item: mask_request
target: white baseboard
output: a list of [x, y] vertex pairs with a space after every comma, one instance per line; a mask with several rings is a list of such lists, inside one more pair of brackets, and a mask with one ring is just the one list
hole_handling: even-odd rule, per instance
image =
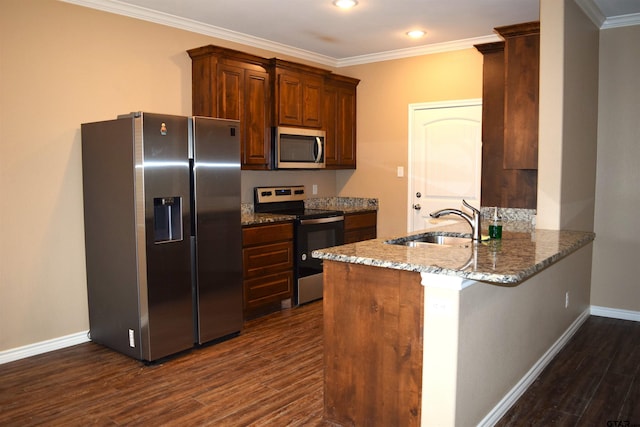
[[88, 331], [84, 331], [64, 336], [16, 348], [3, 351], [0, 351], [0, 364], [2, 364], [29, 357], [48, 352], [79, 344], [89, 341], [88, 335]]
[[612, 318], [624, 320], [640, 321], [640, 312], [636, 311], [618, 309], [603, 307], [595, 306], [591, 306], [590, 310], [590, 314], [595, 316], [599, 316]]
[[578, 317], [560, 337], [545, 353], [524, 376], [503, 398], [485, 417], [477, 426], [494, 426], [506, 413], [536, 379], [542, 371], [565, 345], [591, 314], [590, 309], [587, 309]]

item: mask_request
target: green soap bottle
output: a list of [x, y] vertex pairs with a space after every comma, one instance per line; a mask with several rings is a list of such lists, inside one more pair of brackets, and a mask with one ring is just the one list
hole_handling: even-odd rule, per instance
[[489, 237], [492, 239], [501, 239], [502, 235], [502, 222], [500, 217], [498, 217], [497, 207], [495, 207], [494, 212], [493, 218], [488, 228], [489, 232]]

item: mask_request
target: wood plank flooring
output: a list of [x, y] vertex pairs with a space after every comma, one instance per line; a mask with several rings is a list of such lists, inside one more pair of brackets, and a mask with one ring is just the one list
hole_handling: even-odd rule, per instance
[[218, 344], [193, 350], [158, 364], [147, 365], [93, 343], [87, 343], [6, 364], [0, 366], [0, 426], [62, 425], [67, 426], [103, 425], [152, 426], [165, 425], [188, 426], [329, 426], [322, 421], [323, 394], [322, 301], [245, 323], [245, 329], [240, 336]]
[[[93, 343], [87, 343], [9, 363], [0, 365], [0, 426], [83, 426], [90, 425], [113, 426], [332, 426], [322, 419], [323, 389], [322, 301], [247, 322], [240, 337], [214, 345], [193, 350], [174, 358], [149, 366]], [[500, 422], [499, 426], [557, 425], [564, 426], [607, 426], [609, 420], [629, 421], [627, 426], [640, 425], [640, 323], [602, 318], [592, 316]]]
[[640, 426], [640, 322], [636, 322], [590, 316], [562, 350], [551, 362], [528, 389], [496, 425], [500, 427], [513, 426], [588, 426], [623, 427]]

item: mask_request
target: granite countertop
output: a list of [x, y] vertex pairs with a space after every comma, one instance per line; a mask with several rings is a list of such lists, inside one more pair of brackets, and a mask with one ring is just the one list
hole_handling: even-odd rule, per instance
[[[353, 213], [373, 211], [377, 211], [378, 207], [378, 199], [345, 197], [329, 197], [327, 198], [313, 198], [305, 200], [305, 207], [313, 209], [338, 210], [347, 213]], [[260, 213], [254, 213], [252, 204], [242, 203], [241, 210], [241, 224], [245, 226], [289, 221], [293, 221], [295, 217], [291, 215]]]
[[[509, 285], [517, 284], [594, 240], [595, 236], [593, 232], [536, 229], [529, 223], [514, 221], [505, 223], [503, 230], [502, 239], [471, 243], [464, 247], [431, 245], [418, 247], [412, 247], [384, 243], [387, 239], [376, 239], [323, 249], [313, 251], [312, 256], [327, 260], [395, 269], [462, 277], [466, 279]], [[470, 238], [470, 228], [465, 221], [432, 229], [413, 235], [433, 233], [450, 234], [463, 233]], [[402, 240], [405, 236], [396, 238]]]
[[293, 221], [295, 217], [291, 215], [277, 214], [260, 213], [248, 212], [247, 213], [243, 212], [241, 216], [241, 222], [242, 226], [246, 226], [253, 225], [273, 223], [289, 221]]

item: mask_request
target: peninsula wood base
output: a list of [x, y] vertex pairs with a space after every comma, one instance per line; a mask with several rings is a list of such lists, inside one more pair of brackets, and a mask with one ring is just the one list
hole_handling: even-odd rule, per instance
[[423, 342], [422, 334], [424, 290], [420, 282], [420, 275], [412, 272], [329, 261], [324, 261], [324, 332], [325, 352], [324, 415], [326, 419], [344, 425], [419, 426], [421, 418], [421, 405]]

